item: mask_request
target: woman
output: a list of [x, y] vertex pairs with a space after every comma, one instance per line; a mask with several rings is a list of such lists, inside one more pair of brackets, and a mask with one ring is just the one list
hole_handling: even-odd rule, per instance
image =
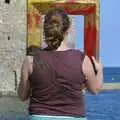
[[25, 101], [29, 99], [29, 110], [30, 120], [86, 120], [85, 108], [84, 103], [83, 93], [84, 85], [91, 93], [96, 94], [101, 90], [103, 82], [103, 71], [101, 63], [97, 62], [93, 56], [92, 59], [95, 65], [97, 71], [97, 75], [95, 75], [92, 63], [88, 56], [78, 50], [74, 50], [69, 48], [66, 44], [64, 39], [70, 26], [70, 21], [68, 16], [62, 9], [56, 8], [51, 10], [46, 14], [44, 24], [44, 30], [45, 40], [47, 47], [43, 51], [39, 51], [33, 56], [26, 56], [22, 66], [21, 75], [21, 80], [19, 86], [18, 93], [21, 100]]

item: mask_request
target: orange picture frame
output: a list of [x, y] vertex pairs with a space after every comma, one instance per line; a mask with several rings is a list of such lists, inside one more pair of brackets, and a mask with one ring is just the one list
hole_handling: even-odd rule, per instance
[[31, 47], [32, 46], [40, 47], [41, 46], [42, 38], [42, 15], [43, 15], [50, 9], [54, 7], [61, 7], [70, 15], [83, 15], [84, 17], [84, 49], [85, 53], [89, 56], [94, 56], [98, 59], [99, 59], [100, 43], [99, 37], [100, 27], [100, 1], [98, 0], [28, 0], [27, 15], [27, 48]]

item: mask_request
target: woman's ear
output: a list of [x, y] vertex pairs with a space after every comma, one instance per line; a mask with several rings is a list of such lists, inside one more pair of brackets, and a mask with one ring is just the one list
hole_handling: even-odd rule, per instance
[[68, 31], [64, 33], [64, 34], [65, 39], [68, 35], [69, 34]]
[[45, 41], [45, 40], [43, 40], [41, 45], [41, 49], [43, 49], [49, 46], [47, 44]]

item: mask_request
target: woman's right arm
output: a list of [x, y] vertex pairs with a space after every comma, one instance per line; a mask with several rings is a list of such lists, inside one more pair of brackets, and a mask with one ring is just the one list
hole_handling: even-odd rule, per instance
[[86, 55], [83, 62], [82, 67], [82, 69], [87, 81], [86, 82], [86, 86], [87, 90], [91, 92], [92, 94], [96, 94], [102, 90], [103, 82], [103, 69], [102, 64], [96, 61], [94, 57], [92, 57], [94, 63], [96, 67], [97, 73], [97, 75], [95, 75], [94, 69], [92, 64], [90, 58]]

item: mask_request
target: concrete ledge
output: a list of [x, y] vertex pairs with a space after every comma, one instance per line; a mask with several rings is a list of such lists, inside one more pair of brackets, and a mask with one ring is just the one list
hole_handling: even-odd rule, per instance
[[120, 83], [104, 83], [103, 88], [103, 90], [120, 90]]
[[[103, 88], [103, 90], [120, 90], [120, 83], [104, 83]], [[17, 96], [17, 92], [9, 91], [8, 92], [4, 91], [6, 92], [0, 91], [0, 97], [5, 97], [3, 96], [10, 97]]]
[[1, 92], [0, 90], [0, 97], [6, 97], [4, 96], [10, 97], [17, 96], [17, 93], [12, 91], [5, 92], [7, 91], [3, 92], [4, 91]]

